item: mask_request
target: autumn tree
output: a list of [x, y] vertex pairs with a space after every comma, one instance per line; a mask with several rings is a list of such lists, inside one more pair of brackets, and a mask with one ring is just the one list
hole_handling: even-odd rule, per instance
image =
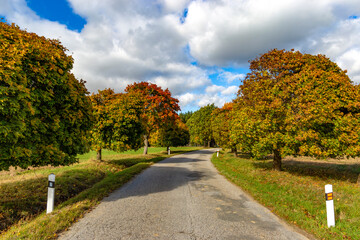
[[188, 126], [190, 135], [190, 142], [196, 144], [202, 145], [210, 147], [211, 143], [213, 139], [213, 135], [211, 127], [211, 115], [214, 110], [216, 108], [214, 104], [209, 105], [202, 107], [198, 110], [194, 112], [187, 122], [186, 125]]
[[190, 134], [189, 136], [189, 131], [185, 123], [182, 122], [180, 118], [176, 118], [174, 122], [169, 122], [161, 128], [160, 128], [154, 133], [149, 141], [152, 145], [162, 147], [168, 147], [172, 146], [174, 147], [187, 145], [189, 142]]
[[66, 50], [57, 40], [50, 40], [22, 30], [17, 25], [0, 22], [0, 170], [7, 169], [11, 166], [25, 168], [32, 166], [38, 166], [51, 165], [56, 166], [70, 164], [76, 162], [76, 154], [83, 153], [89, 150], [88, 138], [92, 123], [92, 111], [91, 104], [87, 96], [87, 91], [83, 81], [78, 81], [70, 72], [73, 65], [73, 58], [65, 54]]
[[116, 93], [111, 89], [106, 89], [104, 90], [99, 90], [97, 94], [92, 94], [90, 97], [94, 110], [95, 124], [92, 130], [92, 138], [91, 136], [92, 147], [97, 153], [97, 160], [102, 160], [102, 149], [107, 149], [119, 152], [134, 149], [138, 149], [141, 145], [142, 126], [140, 120], [141, 109], [142, 103], [140, 97], [132, 95], [120, 93]]
[[155, 84], [153, 84], [146, 82], [141, 82], [139, 83], [135, 83], [126, 87], [125, 92], [131, 95], [141, 96], [140, 97], [142, 101], [142, 109], [141, 120], [142, 128], [144, 131], [143, 137], [144, 141], [144, 154], [147, 154], [149, 143], [149, 137], [155, 132], [159, 129], [165, 126], [170, 122], [173, 122], [177, 115], [177, 111], [181, 110], [178, 104], [178, 100], [171, 96], [171, 92], [167, 89], [163, 90]]
[[253, 119], [251, 114], [247, 112], [252, 110], [247, 108], [242, 98], [239, 97], [233, 101], [232, 109], [230, 113], [231, 117], [229, 124], [229, 141], [235, 144], [238, 150], [243, 153], [247, 153], [254, 157], [253, 151], [253, 147], [258, 141], [257, 136], [260, 136], [257, 126], [257, 122]]
[[237, 150], [236, 143], [230, 140], [230, 125], [232, 117], [233, 102], [229, 103], [225, 103], [223, 107], [214, 109], [211, 115], [211, 128], [213, 135], [214, 141], [215, 139], [216, 144], [225, 149], [231, 149], [235, 156], [237, 156]]
[[354, 85], [343, 70], [323, 55], [317, 55], [303, 54], [297, 51], [288, 51], [275, 49], [250, 62], [250, 71], [240, 88], [237, 101], [240, 113], [234, 125], [234, 129], [238, 129], [232, 134], [242, 134], [249, 129], [248, 136], [252, 139], [244, 144], [254, 143], [251, 147], [246, 145], [257, 158], [270, 153], [274, 154], [274, 169], [281, 170], [281, 161], [283, 156], [290, 155], [302, 155], [323, 158], [329, 157], [356, 156], [360, 154], [359, 136], [360, 132], [360, 110], [359, 87]]
[[187, 111], [189, 112], [181, 113], [179, 115], [181, 121], [186, 124], [187, 121], [189, 120], [193, 113], [192, 111]]

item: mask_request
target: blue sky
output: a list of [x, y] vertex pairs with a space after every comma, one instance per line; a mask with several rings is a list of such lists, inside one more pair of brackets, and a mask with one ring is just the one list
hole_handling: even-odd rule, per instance
[[60, 23], [66, 25], [69, 30], [74, 30], [80, 32], [83, 28], [86, 23], [86, 19], [73, 12], [73, 10], [68, 2], [64, 0], [26, 0], [27, 4], [29, 8], [33, 10], [39, 17]]
[[120, 93], [129, 84], [135, 81], [148, 81], [169, 89], [180, 101], [182, 111], [195, 110], [207, 104], [214, 103], [219, 107], [235, 98], [238, 88], [248, 71], [249, 61], [274, 48], [283, 49], [294, 48], [303, 52], [314, 54], [324, 54], [348, 71], [350, 78], [355, 82], [360, 82], [360, 20], [360, 4], [354, 0], [326, 0], [322, 1], [300, 0], [280, 0], [274, 1], [260, 0], [108, 0], [0, 0], [0, 15], [24, 29], [49, 38], [59, 39], [75, 60], [73, 72], [77, 78], [87, 81], [86, 86], [91, 93], [109, 87]]

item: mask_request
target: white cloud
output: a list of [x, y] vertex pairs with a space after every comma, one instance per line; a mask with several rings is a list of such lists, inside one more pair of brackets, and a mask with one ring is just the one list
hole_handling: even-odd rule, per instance
[[184, 9], [191, 0], [159, 0], [159, 2], [164, 8], [166, 12], [175, 12], [182, 13]]
[[213, 103], [218, 107], [222, 107], [227, 101], [227, 99], [222, 97], [219, 95], [201, 95], [199, 100], [197, 104], [198, 104], [199, 107], [203, 107], [209, 104], [213, 104]]
[[[86, 19], [87, 23], [81, 32], [71, 31], [64, 25], [41, 18], [26, 6], [26, 0], [0, 0], [0, 14], [5, 15], [10, 22], [14, 22], [22, 28], [50, 38], [59, 39], [69, 50], [75, 60], [73, 72], [77, 77], [85, 80], [90, 91], [111, 87], [118, 91], [122, 91], [126, 85], [135, 81], [150, 81], [170, 90], [174, 96], [179, 96], [181, 107], [198, 107], [214, 102], [219, 107], [234, 98], [239, 85], [246, 75], [223, 70], [215, 70], [219, 72], [216, 85], [207, 77], [211, 70], [206, 66], [214, 66], [218, 69], [223, 66], [230, 67], [248, 66], [248, 61], [273, 48], [286, 49], [295, 48], [305, 52], [326, 54], [341, 67], [348, 70], [349, 75], [355, 82], [360, 82], [360, 19], [348, 19], [349, 16], [359, 14], [360, 6], [357, 0], [280, 0], [276, 1], [260, 0], [132, 0], [68, 0], [74, 11]], [[185, 8], [189, 8], [184, 24], [180, 21]], [[195, 60], [199, 65], [191, 65]]]
[[223, 71], [218, 75], [218, 79], [225, 82], [229, 83], [233, 83], [235, 81], [240, 81], [237, 83], [241, 84], [240, 83], [246, 76], [245, 74], [241, 74], [229, 72]]
[[194, 1], [190, 4], [187, 18], [184, 27], [190, 43], [191, 54], [203, 64], [212, 65], [226, 65], [230, 63], [234, 63], [242, 65], [252, 58], [273, 48], [285, 48], [293, 46], [307, 38], [310, 35], [324, 27], [329, 26], [334, 20], [332, 12], [332, 5], [327, 3], [326, 1], [294, 0], [270, 1], [266, 0], [241, 0], [237, 1], [231, 0], [222, 0], [217, 1]]
[[200, 108], [209, 104], [214, 104], [218, 107], [222, 107], [225, 103], [230, 102], [236, 97], [236, 93], [239, 87], [237, 86], [231, 86], [226, 88], [222, 86], [213, 85], [209, 86], [205, 89], [205, 93], [193, 94], [188, 93], [183, 95], [178, 98], [180, 101], [182, 111], [186, 112], [186, 111]]
[[348, 74], [351, 79], [355, 82], [360, 83], [360, 60], [359, 56], [360, 52], [360, 19], [346, 19], [338, 22], [337, 23], [334, 28], [330, 29], [325, 33], [321, 35], [316, 39], [311, 42], [312, 43], [307, 46], [305, 42], [303, 48], [308, 48], [311, 52], [324, 54], [334, 61], [343, 69], [348, 70]]
[[231, 86], [227, 88], [222, 91], [221, 94], [226, 96], [227, 95], [234, 95], [238, 92], [239, 88], [238, 86]]
[[226, 88], [222, 86], [212, 85], [213, 86], [208, 86], [205, 90], [205, 92], [210, 94], [214, 93], [218, 93], [224, 91], [225, 89]]
[[180, 102], [183, 106], [185, 106], [191, 103], [195, 100], [196, 100], [196, 95], [191, 93], [187, 93], [183, 95], [178, 98]]
[[345, 69], [349, 69], [348, 71], [348, 75], [353, 82], [360, 83], [360, 58], [359, 60], [360, 53], [360, 49], [358, 48], [356, 49], [351, 49], [347, 51], [339, 57], [337, 59], [337, 63], [338, 61], [340, 67], [345, 70]]

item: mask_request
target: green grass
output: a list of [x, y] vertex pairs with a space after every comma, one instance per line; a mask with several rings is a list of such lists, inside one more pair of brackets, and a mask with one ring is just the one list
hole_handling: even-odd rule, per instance
[[[56, 239], [59, 233], [65, 230], [92, 208], [98, 204], [104, 197], [131, 179], [132, 177], [151, 165], [152, 163], [160, 161], [168, 157], [167, 153], [165, 148], [150, 148], [149, 154], [145, 156], [136, 152], [128, 152], [120, 154], [112, 151], [104, 151], [103, 155], [105, 160], [101, 162], [94, 160], [96, 153], [92, 152], [79, 156], [79, 163], [70, 166], [60, 167], [46, 167], [24, 171], [13, 171], [12, 176], [1, 171], [0, 180], [0, 231], [2, 231], [0, 239]], [[47, 176], [51, 173], [56, 173], [56, 190], [55, 209], [53, 213], [45, 215], [47, 194]], [[200, 149], [189, 147], [173, 148], [172, 155]]]
[[[310, 233], [320, 239], [360, 239], [360, 190], [356, 182], [358, 176], [360, 172], [360, 167], [355, 164], [333, 164], [324, 162], [323, 164], [311, 165], [299, 162], [289, 165], [284, 164], [284, 172], [279, 172], [271, 170], [272, 164], [272, 160], [258, 161], [252, 160], [248, 158], [236, 158], [229, 154], [223, 152], [218, 159], [214, 154], [212, 161], [220, 173], [239, 186], [272, 211], [290, 223], [299, 227]], [[324, 191], [325, 184], [332, 184], [334, 192], [334, 201], [335, 209], [336, 227], [327, 228], [326, 209]]]

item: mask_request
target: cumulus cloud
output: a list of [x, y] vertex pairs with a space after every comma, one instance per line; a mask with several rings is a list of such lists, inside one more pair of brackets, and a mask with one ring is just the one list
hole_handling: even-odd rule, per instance
[[217, 93], [222, 91], [225, 90], [225, 87], [221, 86], [214, 85], [210, 86], [209, 86], [205, 89], [206, 93], [211, 93], [209, 94], [213, 93]]
[[[343, 1], [335, 0], [314, 1], [306, 0], [282, 0], [278, 1], [256, 0], [241, 0], [237, 1], [229, 0], [220, 0], [216, 1], [192, 1], [188, 8], [188, 15], [183, 27], [183, 31], [189, 42], [190, 52], [200, 63], [210, 66], [226, 66], [230, 65], [245, 66], [248, 61], [274, 48], [283, 49], [295, 48], [305, 52], [326, 54], [343, 68], [347, 69], [352, 80], [360, 82], [360, 58], [355, 58], [360, 46], [359, 40], [360, 35], [360, 19], [355, 16], [360, 13], [360, 4], [354, 0], [347, 0]], [[245, 76], [237, 76], [241, 79]]]
[[[93, 92], [110, 87], [120, 92], [129, 84], [135, 81], [149, 81], [169, 89], [174, 95], [179, 97], [181, 106], [186, 110], [212, 103], [220, 107], [235, 97], [238, 86], [245, 77], [244, 73], [226, 71], [221, 67], [248, 67], [248, 61], [274, 48], [284, 49], [295, 48], [304, 52], [326, 54], [342, 68], [347, 69], [352, 80], [360, 82], [360, 25], [360, 20], [353, 16], [360, 13], [360, 5], [357, 0], [280, 0], [276, 1], [260, 0], [145, 0], [68, 0], [74, 12], [85, 18], [87, 23], [80, 32], [71, 31], [64, 25], [41, 18], [28, 8], [25, 0], [0, 0], [0, 14], [5, 16], [10, 22], [14, 22], [24, 29], [51, 38], [59, 39], [69, 50], [75, 60], [73, 71], [77, 77], [86, 80], [88, 89]], [[208, 74], [215, 74], [212, 69], [216, 69], [217, 79], [211, 80]]]
[[165, 11], [168, 12], [173, 12], [182, 13], [184, 9], [191, 0], [175, 0], [177, 1], [171, 0], [159, 0], [159, 3], [163, 6]]
[[179, 96], [180, 104], [183, 110], [185, 109], [189, 109], [190, 107], [194, 107], [199, 108], [213, 103], [218, 107], [222, 107], [225, 103], [230, 102], [236, 97], [236, 91], [237, 93], [239, 87], [237, 86], [233, 86], [225, 87], [216, 85], [213, 85], [209, 86], [205, 89], [205, 93], [199, 93], [195, 94], [191, 93], [187, 93], [183, 95]]
[[350, 49], [343, 54], [341, 55], [337, 58], [337, 62], [338, 62], [340, 67], [342, 67], [344, 69], [349, 69], [348, 74], [352, 81], [358, 83], [360, 83], [360, 63], [359, 59], [360, 53], [360, 49]]
[[223, 81], [227, 83], [233, 83], [235, 81], [240, 81], [237, 83], [239, 83], [247, 76], [244, 74], [233, 73], [231, 72], [224, 71], [220, 73], [217, 78], [221, 81]]
[[241, 0], [237, 1], [229, 0], [224, 0], [220, 1], [193, 1], [188, 8], [188, 16], [184, 25], [185, 31], [189, 40], [191, 54], [203, 64], [212, 65], [220, 65], [225, 66], [232, 62], [241, 65], [260, 54], [265, 52], [273, 48], [285, 48], [293, 46], [302, 41], [319, 29], [329, 26], [334, 20], [330, 4], [323, 4], [327, 1], [293, 0], [272, 1], [262, 0]]
[[227, 88], [222, 91], [221, 94], [225, 96], [232, 95], [234, 95], [238, 92], [239, 88], [238, 86], [231, 86]]
[[181, 106], [184, 107], [190, 104], [194, 101], [196, 100], [196, 95], [191, 93], [187, 93], [185, 94], [180, 96], [179, 99]]
[[311, 52], [324, 54], [334, 61], [343, 69], [348, 70], [348, 74], [351, 79], [355, 82], [360, 83], [360, 60], [359, 56], [360, 52], [360, 19], [356, 18], [349, 18], [340, 21], [336, 24], [334, 28], [330, 29], [326, 32], [317, 38], [312, 40], [311, 44], [303, 46], [304, 49], [308, 48]]
[[227, 99], [222, 97], [219, 95], [208, 95], [204, 94], [206, 95], [200, 95], [199, 102], [198, 100], [197, 104], [199, 107], [203, 107], [209, 104], [213, 104], [218, 107], [222, 107], [227, 101]]

